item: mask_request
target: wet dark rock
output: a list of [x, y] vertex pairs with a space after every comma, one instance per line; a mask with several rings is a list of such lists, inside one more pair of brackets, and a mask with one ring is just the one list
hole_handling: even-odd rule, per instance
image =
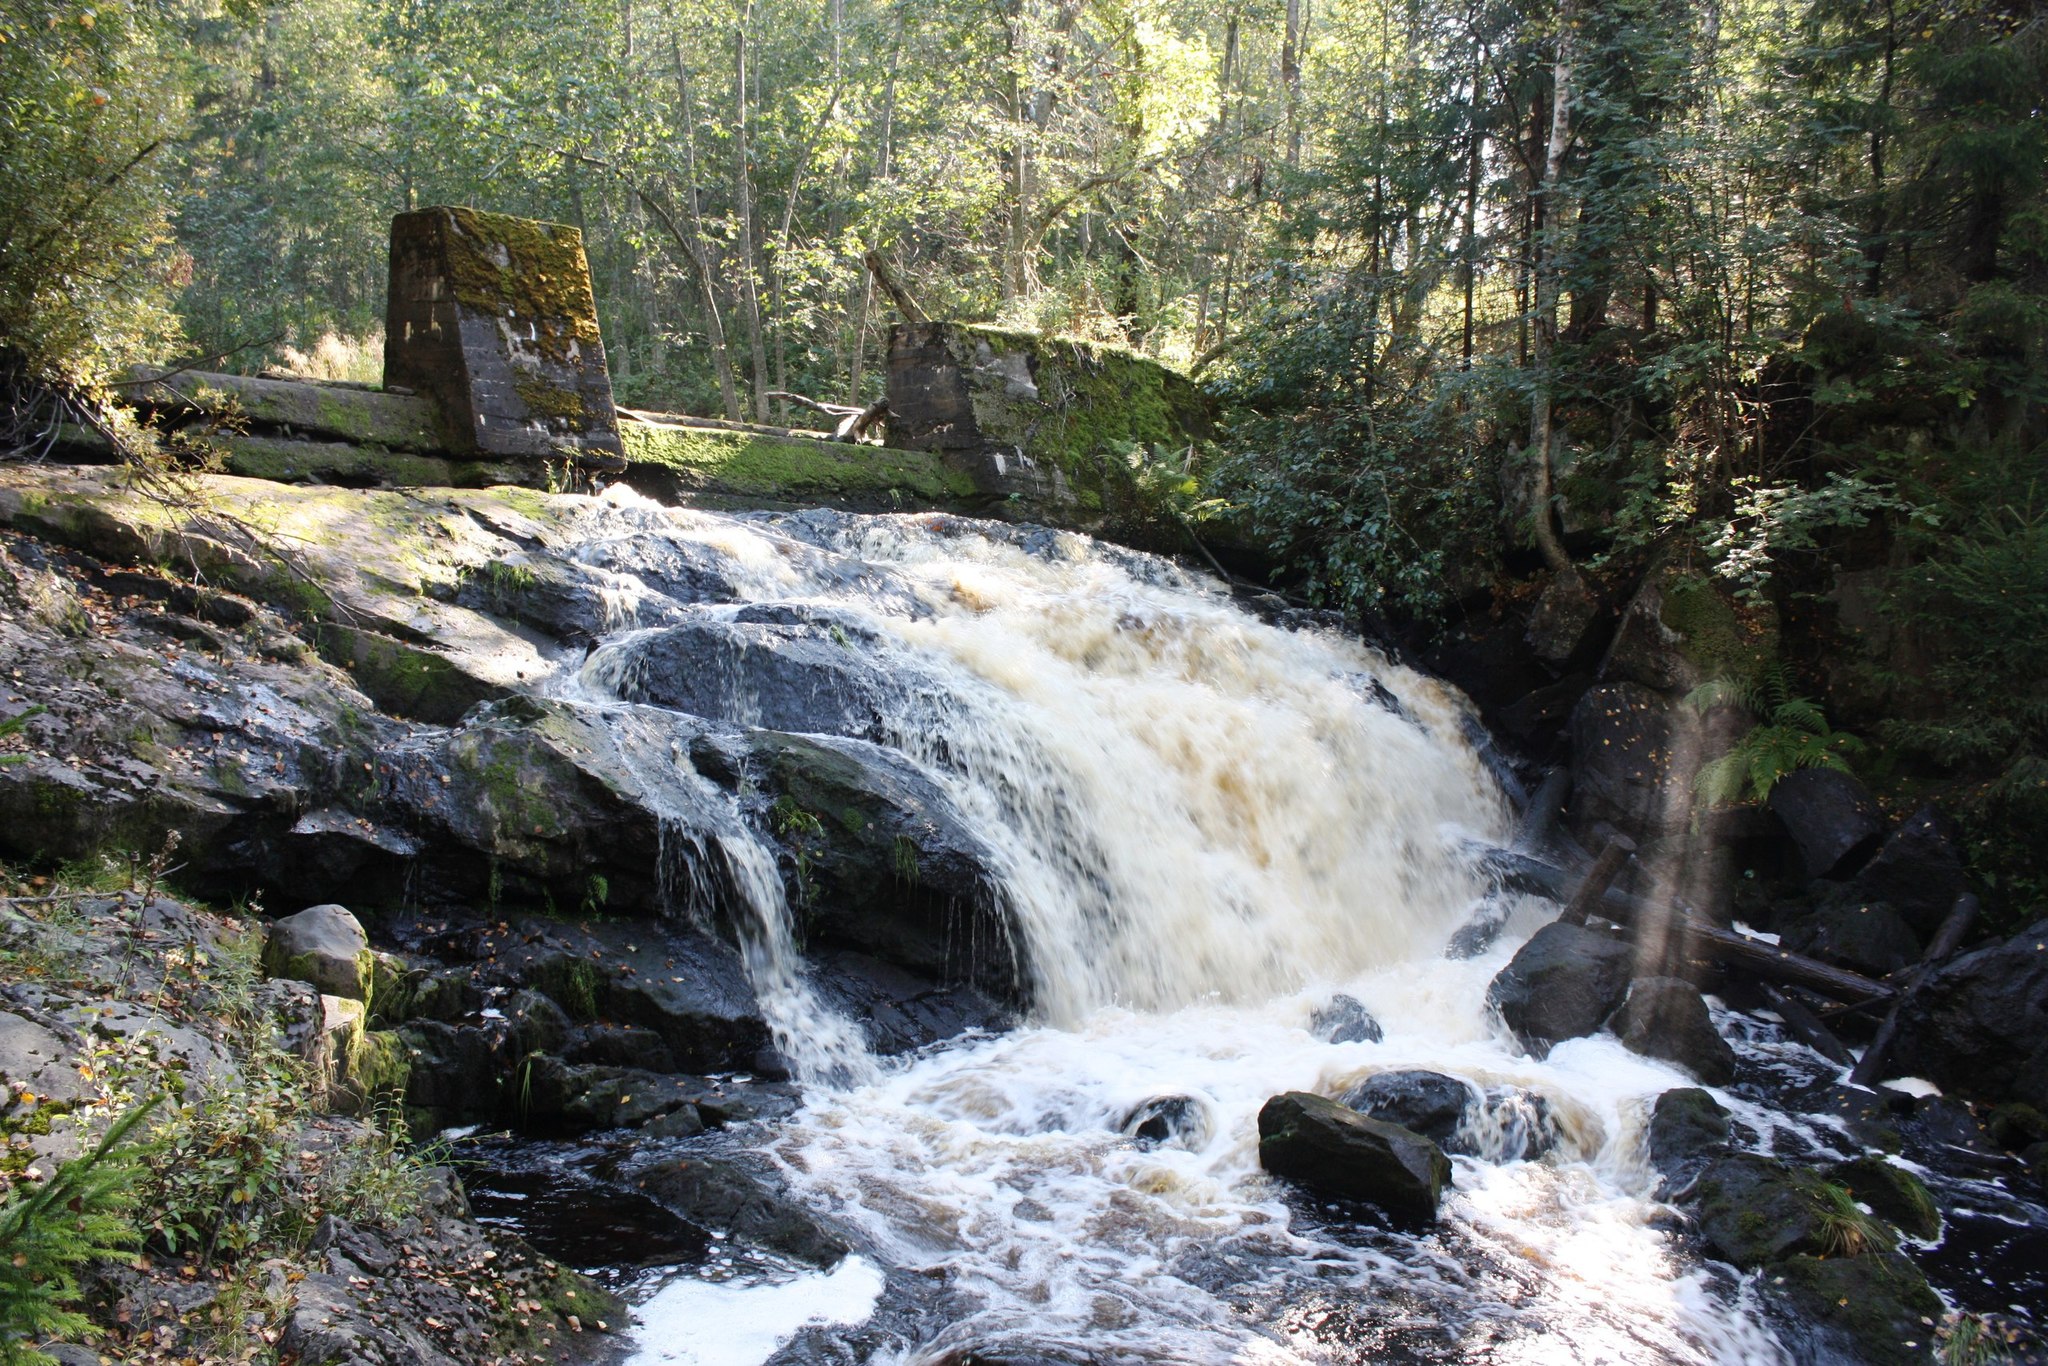
[[1915, 1265], [1895, 1251], [1871, 1250], [1855, 1257], [1796, 1255], [1768, 1267], [1769, 1292], [1793, 1312], [1786, 1336], [1803, 1347], [1798, 1358], [1815, 1361], [1854, 1361], [1876, 1366], [1927, 1362], [1944, 1306]]
[[1132, 1137], [1146, 1148], [1171, 1145], [1195, 1151], [1206, 1145], [1213, 1132], [1213, 1118], [1206, 1103], [1194, 1097], [1178, 1095], [1153, 1098], [1138, 1105], [1123, 1117], [1118, 1126], [1120, 1131]]
[[269, 975], [308, 982], [322, 993], [369, 1002], [373, 965], [366, 933], [357, 918], [342, 905], [328, 904], [311, 907], [269, 925], [263, 953], [264, 969]]
[[1571, 762], [1573, 789], [1570, 814], [1574, 829], [1584, 830], [1604, 822], [1641, 843], [1684, 830], [1691, 813], [1691, 772], [1676, 759], [1680, 750], [1691, 746], [1699, 720], [1663, 696], [1634, 683], [1602, 684], [1587, 691], [1574, 708], [1571, 724]]
[[724, 1232], [747, 1244], [822, 1268], [836, 1266], [850, 1250], [846, 1239], [798, 1202], [779, 1192], [766, 1177], [749, 1169], [740, 1159], [722, 1154], [693, 1151], [681, 1157], [669, 1153], [625, 1170], [624, 1179], [666, 1208], [701, 1227]]
[[1268, 1100], [1259, 1115], [1260, 1161], [1266, 1171], [1298, 1183], [1316, 1194], [1363, 1202], [1377, 1207], [1397, 1223], [1426, 1223], [1434, 1220], [1442, 1193], [1452, 1177], [1449, 1160], [1434, 1142], [1403, 1127], [1373, 1119], [1325, 1097], [1293, 1091]]
[[405, 947], [467, 969], [481, 986], [515, 994], [527, 990], [545, 997], [564, 1014], [563, 1032], [556, 1037], [551, 1013], [534, 1021], [534, 1047], [551, 1040], [559, 1046], [568, 1036], [567, 1026], [596, 1024], [645, 1030], [666, 1049], [674, 1066], [697, 1073], [748, 1066], [768, 1034], [736, 951], [704, 935], [660, 923], [612, 921], [573, 922], [526, 916], [496, 921], [453, 915], [417, 914], [392, 921], [391, 934]]
[[1556, 922], [1540, 928], [1490, 984], [1487, 1000], [1522, 1046], [1535, 1056], [1544, 1057], [1553, 1043], [1594, 1033], [1625, 999], [1633, 965], [1634, 948], [1623, 934]]
[[497, 1121], [506, 1113], [512, 1060], [505, 1054], [503, 1029], [461, 1026], [433, 1020], [415, 1020], [400, 1027], [397, 1032], [408, 1059], [405, 1086], [405, 1104], [422, 1122], [415, 1127], [427, 1129]]
[[1351, 996], [1339, 993], [1326, 1005], [1315, 1009], [1311, 1016], [1309, 1033], [1329, 1043], [1381, 1042], [1384, 1030], [1361, 1003]]
[[1735, 1053], [1714, 1027], [1708, 1008], [1697, 988], [1682, 979], [1667, 977], [1639, 978], [1629, 986], [1627, 998], [1607, 1024], [1631, 1051], [1677, 1064], [1709, 1086], [1727, 1086], [1735, 1077]]
[[1948, 961], [1904, 1010], [1889, 1069], [1896, 1074], [1926, 1077], [1943, 1088], [1989, 1103], [2014, 1098], [2048, 1111], [2048, 1097], [2025, 1093], [2030, 1081], [2048, 1070], [2048, 920], [2012, 937]]
[[1822, 1177], [1811, 1170], [1755, 1154], [1739, 1153], [1715, 1158], [1701, 1172], [1695, 1190], [1699, 1230], [1716, 1255], [1742, 1269], [1754, 1269], [1798, 1254], [1823, 1255], [1838, 1251], [1838, 1242], [1830, 1233], [1826, 1213], [1829, 1207]]
[[1966, 886], [1955, 824], [1930, 806], [1915, 812], [1886, 837], [1875, 854], [1847, 884], [1852, 895], [1862, 901], [1887, 903], [1922, 940], [1932, 939]]
[[810, 909], [811, 932], [823, 942], [852, 948], [943, 983], [968, 982], [1002, 1000], [1019, 1001], [1026, 989], [1015, 929], [995, 894], [994, 855], [927, 776], [896, 752], [854, 739], [763, 732], [751, 736], [753, 754], [772, 788], [782, 793], [783, 838], [803, 848], [805, 868], [818, 887]]
[[1477, 1089], [1461, 1079], [1425, 1070], [1400, 1070], [1380, 1073], [1368, 1078], [1343, 1096], [1342, 1103], [1369, 1117], [1412, 1130], [1450, 1151], [1468, 1108], [1481, 1098]]
[[883, 1056], [904, 1053], [977, 1030], [999, 1030], [1011, 1024], [1013, 1013], [971, 986], [947, 986], [864, 954], [841, 950], [814, 954], [813, 986], [825, 1001], [859, 1024], [870, 1049]]
[[1883, 834], [1882, 818], [1873, 797], [1856, 777], [1840, 770], [1818, 767], [1798, 769], [1782, 777], [1772, 786], [1767, 806], [1783, 825], [1799, 851], [1805, 873], [1811, 879], [1849, 874], [1876, 848]]
[[899, 652], [887, 649], [871, 627], [844, 613], [772, 604], [745, 608], [734, 614], [697, 617], [631, 641], [632, 662], [624, 672], [623, 696], [708, 719], [791, 732], [882, 739], [884, 722], [911, 689], [940, 687]]
[[1943, 1225], [1939, 1208], [1928, 1188], [1911, 1171], [1878, 1157], [1865, 1155], [1830, 1165], [1826, 1173], [1827, 1180], [1846, 1189], [1855, 1200], [1870, 1207], [1874, 1215], [1915, 1239], [1930, 1240], [1939, 1237]]
[[507, 1047], [512, 1056], [521, 1058], [534, 1052], [557, 1052], [573, 1027], [567, 1013], [551, 999], [539, 992], [528, 989], [520, 989], [512, 993], [503, 1006], [508, 1032]]
[[1848, 1137], [1860, 1146], [1890, 1153], [1899, 1153], [1905, 1144], [1900, 1125], [1905, 1117], [1898, 1106], [1902, 1101], [1910, 1114], [1910, 1098], [1894, 1092], [1880, 1092], [1848, 1085], [1830, 1085], [1803, 1099], [1798, 1107], [1805, 1113], [1827, 1116], [1842, 1125]]
[[1854, 894], [1854, 886], [1828, 889], [1817, 896], [1815, 910], [1781, 923], [1781, 944], [1796, 953], [1831, 961], [1873, 977], [1883, 977], [1919, 962], [1924, 949], [1912, 927], [1888, 903], [1864, 900]]
[[636, 1069], [649, 1072], [668, 1073], [679, 1070], [675, 1059], [660, 1033], [643, 1026], [593, 1024], [571, 1028], [559, 1045], [564, 1061], [574, 1064], [595, 1064]]
[[1729, 1151], [1732, 1129], [1730, 1113], [1706, 1091], [1698, 1088], [1676, 1088], [1662, 1093], [1655, 1102], [1647, 1132], [1647, 1153], [1652, 1166], [1663, 1175], [1669, 1187], [1683, 1187], [1708, 1164]]
[[533, 1133], [557, 1135], [636, 1127], [686, 1110], [690, 1117], [682, 1126], [690, 1133], [706, 1128], [691, 1099], [702, 1087], [701, 1080], [653, 1073], [631, 1068], [569, 1063], [546, 1054], [532, 1054], [520, 1062], [514, 1103], [521, 1128]]

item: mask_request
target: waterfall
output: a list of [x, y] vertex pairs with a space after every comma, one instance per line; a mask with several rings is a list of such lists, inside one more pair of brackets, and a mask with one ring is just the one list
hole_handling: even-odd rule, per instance
[[[641, 576], [670, 608], [627, 612], [566, 691], [596, 707], [671, 705], [725, 723], [820, 732], [894, 753], [931, 781], [983, 843], [1030, 976], [1028, 1024], [881, 1066], [807, 985], [769, 829], [730, 795], [717, 829], [746, 960], [779, 1045], [810, 1084], [807, 1108], [762, 1141], [797, 1193], [856, 1233], [865, 1256], [943, 1287], [936, 1304], [873, 1328], [859, 1359], [939, 1365], [969, 1351], [1059, 1361], [1777, 1361], [1779, 1350], [1729, 1287], [1673, 1252], [1638, 1148], [1649, 1099], [1684, 1078], [1603, 1038], [1569, 1041], [1538, 1062], [1519, 1053], [1484, 1015], [1486, 983], [1552, 907], [1493, 901], [1506, 933], [1486, 952], [1453, 960], [1443, 949], [1488, 897], [1466, 849], [1507, 841], [1506, 805], [1468, 741], [1464, 700], [1349, 636], [1309, 624], [1262, 621], [1213, 580], [1082, 537], [940, 517], [720, 516], [661, 509], [615, 494], [591, 516], [585, 562]], [[1439, 1230], [1417, 1235], [1326, 1226], [1259, 1172], [1255, 1115], [1267, 1097], [1294, 1088], [1337, 1096], [1368, 1075], [1400, 1067], [1440, 1070], [1498, 1099], [1478, 1116]], [[1385, 1027], [1380, 1041], [1330, 1044], [1310, 1031], [1311, 1014], [1341, 989]], [[1123, 1132], [1137, 1107], [1164, 1096], [1203, 1119], [1156, 1146]], [[717, 646], [657, 669], [651, 641], [684, 630]], [[1547, 1156], [1524, 1151], [1539, 1112], [1558, 1137]], [[647, 1360], [697, 1360], [654, 1329]]]

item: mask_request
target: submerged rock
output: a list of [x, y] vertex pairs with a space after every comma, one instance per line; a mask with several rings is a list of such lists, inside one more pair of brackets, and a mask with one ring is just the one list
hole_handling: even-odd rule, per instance
[[1730, 1113], [1706, 1091], [1698, 1088], [1675, 1088], [1661, 1094], [1655, 1102], [1646, 1136], [1647, 1154], [1652, 1166], [1663, 1175], [1668, 1186], [1683, 1187], [1711, 1162], [1729, 1151], [1732, 1127]]
[[1317, 1194], [1364, 1202], [1378, 1208], [1396, 1222], [1425, 1223], [1435, 1219], [1443, 1191], [1451, 1179], [1450, 1162], [1436, 1142], [1405, 1128], [1365, 1116], [1329, 1098], [1293, 1091], [1270, 1099], [1259, 1112], [1260, 1162], [1266, 1171], [1296, 1182]]
[[1311, 1014], [1309, 1033], [1329, 1043], [1380, 1042], [1383, 1038], [1382, 1027], [1360, 1002], [1348, 995], [1340, 993], [1332, 997], [1327, 1005], [1316, 1008]]
[[1133, 1108], [1118, 1125], [1119, 1129], [1147, 1148], [1169, 1145], [1195, 1150], [1206, 1145], [1215, 1127], [1208, 1105], [1195, 1097], [1176, 1095], [1150, 1099]]
[[1627, 995], [1635, 949], [1622, 934], [1554, 921], [1537, 931], [1489, 985], [1488, 1002], [1521, 1045], [1538, 1058], [1545, 1056], [1554, 1043], [1595, 1033]]
[[1735, 1053], [1715, 1029], [1708, 1009], [1699, 991], [1691, 983], [1672, 977], [1637, 978], [1628, 989], [1628, 997], [1608, 1023], [1627, 1048], [1640, 1054], [1676, 1063], [1707, 1085], [1722, 1086], [1734, 1081]]
[[1416, 1132], [1450, 1151], [1469, 1107], [1481, 1098], [1476, 1088], [1459, 1079], [1426, 1070], [1401, 1070], [1375, 1074], [1344, 1095], [1343, 1104], [1365, 1115]]

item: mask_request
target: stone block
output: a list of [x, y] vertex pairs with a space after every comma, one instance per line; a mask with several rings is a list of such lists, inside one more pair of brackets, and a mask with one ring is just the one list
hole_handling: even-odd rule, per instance
[[457, 207], [440, 206], [396, 216], [392, 225], [385, 367], [385, 384], [409, 387], [437, 402], [450, 451], [462, 456], [565, 459], [606, 468], [624, 467], [616, 414], [580, 233], [576, 229]]

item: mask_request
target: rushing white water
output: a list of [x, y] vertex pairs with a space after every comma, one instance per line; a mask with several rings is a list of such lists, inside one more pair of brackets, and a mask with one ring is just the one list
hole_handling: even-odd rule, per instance
[[[779, 1044], [813, 1084], [809, 1106], [767, 1141], [798, 1192], [857, 1232], [878, 1263], [944, 1283], [947, 1312], [876, 1338], [870, 1359], [925, 1363], [974, 1346], [1101, 1361], [1274, 1362], [1341, 1360], [1772, 1361], [1779, 1350], [1730, 1294], [1673, 1254], [1637, 1146], [1649, 1099], [1685, 1079], [1606, 1040], [1574, 1040], [1539, 1063], [1524, 1056], [1485, 1018], [1486, 983], [1550, 907], [1520, 906], [1494, 950], [1463, 962], [1442, 955], [1485, 891], [1461, 848], [1505, 841], [1505, 805], [1460, 731], [1462, 699], [1350, 639], [1261, 623], [1209, 581], [1075, 537], [1002, 531], [948, 518], [815, 519], [786, 526], [662, 510], [617, 496], [594, 520], [587, 559], [600, 564], [618, 542], [652, 537], [719, 566], [725, 603], [691, 610], [730, 617], [731, 602], [803, 605], [855, 630], [888, 679], [867, 734], [919, 763], [987, 842], [1031, 972], [1032, 1025], [879, 1067], [806, 988], [771, 852], [735, 809], [720, 844], [752, 911], [741, 940]], [[1421, 1237], [1322, 1229], [1258, 1170], [1256, 1113], [1268, 1096], [1296, 1088], [1335, 1096], [1374, 1071], [1422, 1067], [1543, 1100], [1563, 1137], [1540, 1161], [1460, 1157], [1441, 1228]], [[1120, 1131], [1135, 1106], [1164, 1095], [1188, 1097], [1206, 1120], [1190, 1138], [1147, 1149]], [[1325, 1044], [1308, 1031], [1310, 1011], [1340, 989], [1361, 1000], [1387, 1031], [1378, 1043]], [[597, 651], [575, 688], [594, 703], [633, 695], [639, 658], [628, 635]], [[733, 678], [720, 721], [756, 723], [764, 701]]]

